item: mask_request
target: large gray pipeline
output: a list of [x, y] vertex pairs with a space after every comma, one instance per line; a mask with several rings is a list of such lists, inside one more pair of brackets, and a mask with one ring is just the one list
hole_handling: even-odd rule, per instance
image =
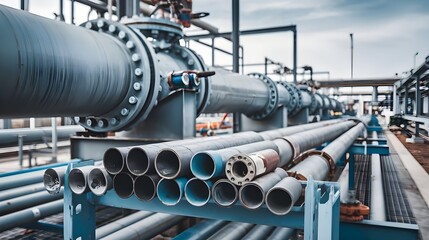
[[62, 198], [63, 194], [61, 190], [59, 194], [53, 195], [52, 195], [44, 191], [40, 192], [33, 193], [31, 194], [25, 195], [10, 199], [0, 202], [0, 215], [3, 215], [18, 211], [29, 207], [34, 206]]
[[43, 183], [37, 183], [29, 185], [18, 187], [19, 188], [14, 188], [2, 191], [0, 191], [0, 201], [4, 201], [5, 200], [10, 199], [28, 194], [29, 194], [42, 191], [45, 190], [45, 187]]
[[162, 213], [156, 213], [140, 221], [130, 225], [100, 239], [106, 240], [110, 240], [125, 239], [129, 240], [138, 239], [149, 239], [159, 234], [182, 221], [185, 217], [180, 216], [176, 216]]
[[[200, 71], [207, 69], [201, 58], [189, 49], [174, 44], [166, 51], [154, 51], [153, 47], [140, 32], [134, 29], [132, 23], [128, 26], [103, 19], [94, 20], [86, 23], [85, 28], [73, 26], [39, 17], [22, 11], [0, 6], [0, 30], [3, 36], [0, 51], [0, 71], [3, 75], [0, 102], [10, 102], [14, 104], [3, 104], [0, 108], [0, 117], [51, 116], [75, 116], [78, 123], [88, 129], [99, 132], [117, 131], [129, 129], [141, 123], [149, 114], [158, 102], [169, 96], [171, 91], [168, 82], [168, 74], [173, 71], [193, 69]], [[254, 119], [260, 119], [271, 115], [279, 105], [288, 105], [292, 98], [291, 94], [297, 95], [295, 110], [290, 115], [297, 113], [302, 108], [310, 106], [309, 102], [314, 100], [309, 92], [301, 91], [296, 88], [283, 89], [283, 85], [278, 85], [265, 75], [242, 76], [215, 68], [216, 74], [209, 78], [203, 77], [197, 93], [197, 112], [241, 112]]]

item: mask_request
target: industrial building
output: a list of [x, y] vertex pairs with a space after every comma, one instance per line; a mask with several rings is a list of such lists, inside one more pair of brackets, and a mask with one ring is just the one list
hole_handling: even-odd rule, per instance
[[[173, 0], [43, 0], [0, 0], [0, 239], [223, 239], [429, 239], [429, 94], [429, 58], [422, 50], [411, 54], [415, 63], [411, 70], [394, 67], [397, 74], [387, 72], [363, 78], [355, 72], [356, 34], [348, 32], [345, 36], [346, 65], [333, 62], [337, 69], [320, 70], [320, 66], [301, 63], [308, 61], [306, 37], [301, 38], [300, 22], [304, 24], [304, 34], [312, 31], [305, 21], [335, 21], [341, 14], [334, 11], [323, 12], [323, 1], [303, 1], [299, 4], [286, 1], [261, 2], [232, 0], [211, 1]], [[289, 24], [288, 15], [276, 15], [275, 8], [290, 8], [299, 13], [308, 6], [319, 9], [319, 15], [304, 16], [297, 24]], [[410, 3], [403, 11], [417, 8], [427, 12], [427, 3]], [[252, 19], [264, 27], [240, 27], [247, 18], [246, 26], [252, 26]], [[336, 78], [336, 72], [346, 72], [351, 77]], [[209, 17], [212, 12], [221, 16], [213, 23]], [[223, 21], [231, 27], [230, 31], [220, 29]], [[367, 60], [368, 66], [376, 64], [376, 57]], [[272, 24], [263, 19], [281, 17]], [[332, 56], [325, 57], [327, 67]]]

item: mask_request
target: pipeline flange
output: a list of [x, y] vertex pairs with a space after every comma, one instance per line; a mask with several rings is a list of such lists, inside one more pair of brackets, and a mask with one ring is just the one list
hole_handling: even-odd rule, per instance
[[288, 111], [288, 114], [292, 114], [294, 111], [298, 106], [298, 101], [300, 101], [300, 94], [298, 90], [297, 92], [297, 89], [293, 84], [282, 81], [277, 82], [277, 83], [283, 86], [289, 93], [290, 97], [291, 97], [287, 107]]
[[114, 38], [117, 43], [124, 46], [124, 51], [129, 55], [130, 59], [131, 70], [128, 90], [122, 102], [114, 109], [102, 116], [79, 117], [75, 117], [75, 121], [85, 128], [95, 132], [104, 132], [125, 130], [131, 127], [133, 124], [146, 118], [151, 109], [156, 105], [156, 101], [160, 80], [158, 74], [155, 74], [156, 67], [152, 57], [154, 53], [142, 35], [136, 31], [122, 24], [104, 19], [99, 19], [86, 22], [80, 25], [88, 29], [106, 34]]
[[301, 91], [309, 92], [307, 93], [310, 95], [311, 99], [311, 103], [308, 109], [309, 109], [309, 114], [312, 115], [315, 113], [319, 106], [318, 107], [318, 103], [315, 97], [315, 94], [306, 87], [304, 88], [300, 88]]
[[297, 114], [297, 113], [301, 111], [303, 105], [302, 98], [301, 90], [294, 84], [290, 83], [289, 86], [294, 90], [297, 95], [297, 100], [295, 108], [290, 112], [290, 115], [293, 116]]
[[259, 79], [265, 83], [269, 89], [269, 100], [267, 105], [264, 111], [263, 112], [259, 112], [255, 114], [250, 115], [246, 115], [246, 116], [255, 120], [258, 120], [263, 119], [273, 114], [277, 109], [279, 97], [278, 96], [278, 92], [276, 84], [272, 79], [267, 76], [263, 74], [257, 73], [249, 73], [248, 76], [254, 77]]

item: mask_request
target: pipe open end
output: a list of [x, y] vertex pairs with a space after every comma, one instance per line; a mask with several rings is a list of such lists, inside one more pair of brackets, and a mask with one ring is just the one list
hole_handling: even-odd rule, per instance
[[76, 168], [70, 171], [68, 179], [69, 183], [69, 186], [72, 192], [76, 194], [81, 194], [85, 193], [88, 189], [88, 185], [87, 183], [85, 174], [80, 169]]
[[215, 174], [218, 167], [216, 166], [219, 160], [217, 156], [218, 155], [214, 155], [207, 152], [200, 152], [196, 154], [195, 154], [191, 160], [190, 166], [191, 170], [192, 173], [198, 178], [202, 180], [207, 180], [213, 177], [214, 177]]
[[239, 193], [239, 198], [244, 207], [251, 209], [255, 209], [261, 207], [264, 202], [264, 195], [263, 191], [258, 185], [251, 183], [242, 186]]
[[131, 197], [133, 193], [133, 188], [134, 184], [133, 177], [128, 173], [119, 173], [114, 177], [113, 182], [113, 187], [118, 196], [125, 199]]
[[284, 215], [290, 212], [293, 206], [293, 203], [292, 198], [289, 192], [283, 189], [277, 188], [272, 188], [268, 193], [266, 197], [266, 204], [269, 210], [273, 213], [277, 215]]
[[153, 179], [153, 178], [149, 176], [144, 175], [136, 178], [134, 182], [134, 192], [137, 198], [143, 201], [149, 201], [153, 199], [156, 195], [156, 187], [157, 181]]
[[149, 168], [150, 162], [150, 161], [146, 153], [143, 149], [139, 148], [132, 148], [128, 153], [127, 157], [126, 158], [126, 164], [128, 169], [133, 175], [140, 176], [146, 174]]
[[44, 172], [43, 181], [44, 185], [46, 190], [51, 194], [58, 194], [60, 191], [61, 187], [63, 184], [62, 180], [59, 175], [57, 171], [54, 169], [48, 169]]
[[123, 157], [121, 153], [118, 149], [114, 148], [109, 148], [105, 153], [103, 159], [103, 164], [107, 172], [111, 174], [116, 174], [120, 173], [124, 166], [124, 161]]
[[210, 187], [207, 183], [202, 180], [196, 178], [192, 178], [194, 179], [189, 180], [185, 186], [185, 196], [189, 203], [195, 206], [202, 206], [206, 204], [207, 204], [210, 199], [211, 194]]
[[98, 168], [94, 168], [89, 172], [88, 177], [88, 184], [90, 189], [95, 195], [99, 196], [103, 195], [109, 190], [112, 188], [112, 180], [110, 176], [105, 172]]
[[233, 205], [237, 200], [238, 198], [238, 192], [237, 187], [228, 181], [226, 180], [222, 180], [224, 181], [218, 181], [213, 185], [212, 192], [213, 198], [216, 203], [221, 206], [225, 206], [225, 207]]
[[181, 187], [175, 180], [167, 179], [161, 179], [158, 184], [157, 189], [157, 194], [160, 201], [165, 205], [169, 206], [173, 206], [177, 204], [180, 200], [182, 198], [183, 194]]
[[168, 149], [163, 149], [158, 155], [155, 160], [155, 167], [158, 174], [162, 177], [167, 179], [171, 179], [175, 178], [179, 175], [181, 166], [181, 162], [180, 158], [176, 153], [175, 151]]

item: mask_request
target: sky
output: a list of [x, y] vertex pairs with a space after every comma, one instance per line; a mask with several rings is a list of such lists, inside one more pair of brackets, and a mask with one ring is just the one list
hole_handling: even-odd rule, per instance
[[[298, 66], [311, 65], [314, 71], [330, 71], [330, 78], [350, 78], [350, 33], [354, 33], [354, 78], [372, 78], [393, 77], [396, 73], [400, 74], [413, 68], [414, 54], [418, 52], [416, 59], [419, 66], [429, 53], [429, 45], [426, 41], [429, 37], [429, 1], [424, 0], [284, 0], [262, 1], [258, 0], [240, 0], [240, 29], [243, 30], [296, 24], [298, 32]], [[292, 33], [283, 32], [279, 33], [248, 36], [241, 36], [240, 41], [244, 48], [244, 63], [257, 63], [264, 62], [264, 56], [292, 68]], [[193, 0], [193, 12], [207, 12], [211, 14], [203, 20], [219, 28], [220, 32], [231, 31], [231, 0]], [[54, 0], [30, 0], [30, 12], [53, 19], [53, 12], [58, 12], [59, 4]], [[211, 64], [211, 50], [191, 41], [190, 47], [200, 53], [208, 64]], [[76, 3], [76, 22], [80, 23], [86, 20], [89, 9]], [[221, 53], [216, 53], [215, 65], [230, 65], [232, 61], [231, 57]], [[0, 0], [0, 4], [19, 8], [19, 0]], [[230, 51], [232, 46], [225, 40], [220, 39], [216, 41], [217, 46]], [[66, 21], [70, 23], [70, 1], [65, 0], [65, 13]], [[257, 71], [262, 72], [264, 67], [247, 67], [244, 72]], [[319, 75], [315, 79], [326, 79], [328, 75]], [[186, 31], [190, 34], [195, 33], [191, 29]], [[89, 17], [96, 18], [94, 13]]]

